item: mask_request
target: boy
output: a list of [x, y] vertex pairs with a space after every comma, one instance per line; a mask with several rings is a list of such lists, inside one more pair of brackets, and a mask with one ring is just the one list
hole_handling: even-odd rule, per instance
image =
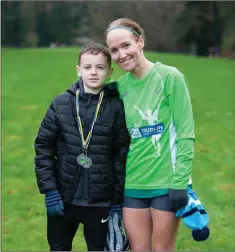
[[124, 107], [117, 90], [115, 82], [105, 85], [106, 80], [111, 76], [112, 71], [110, 54], [104, 46], [96, 43], [89, 43], [80, 52], [77, 70], [80, 80], [64, 93], [56, 97], [49, 107], [40, 127], [35, 143], [35, 168], [38, 186], [41, 193], [45, 195], [45, 202], [47, 210], [47, 236], [51, 251], [71, 251], [73, 239], [80, 223], [84, 224], [84, 235], [89, 251], [103, 251], [107, 232], [110, 206], [122, 204], [125, 176], [125, 165], [130, 140], [125, 123]]

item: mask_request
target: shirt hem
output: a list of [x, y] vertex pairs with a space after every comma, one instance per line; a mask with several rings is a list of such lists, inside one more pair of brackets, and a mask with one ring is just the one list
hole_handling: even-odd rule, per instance
[[140, 189], [144, 190], [147, 189], [145, 190], [149, 189], [153, 190], [160, 189], [168, 189], [170, 188], [170, 184], [166, 185], [158, 185], [160, 186], [156, 185], [144, 185], [142, 186], [138, 185], [126, 186], [125, 189]]

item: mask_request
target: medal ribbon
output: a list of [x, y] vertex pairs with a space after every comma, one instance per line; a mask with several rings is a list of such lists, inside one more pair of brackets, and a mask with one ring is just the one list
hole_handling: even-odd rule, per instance
[[77, 114], [78, 126], [81, 137], [83, 150], [84, 151], [86, 152], [88, 148], [89, 143], [91, 138], [94, 125], [97, 119], [99, 110], [103, 99], [104, 93], [103, 91], [100, 92], [99, 99], [96, 109], [96, 110], [92, 123], [91, 128], [88, 134], [86, 140], [84, 137], [82, 125], [80, 116], [79, 115], [79, 89], [77, 89], [76, 94], [76, 106]]

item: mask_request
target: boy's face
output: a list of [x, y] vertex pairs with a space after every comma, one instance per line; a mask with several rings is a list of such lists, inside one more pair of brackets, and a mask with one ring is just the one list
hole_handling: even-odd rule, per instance
[[106, 57], [101, 53], [97, 55], [93, 55], [88, 53], [82, 55], [80, 60], [80, 64], [81, 65], [77, 66], [78, 75], [80, 75], [83, 81], [84, 85], [85, 91], [89, 90], [90, 91], [98, 91], [103, 87], [105, 83], [105, 79], [111, 75], [112, 73], [112, 69], [108, 64]]

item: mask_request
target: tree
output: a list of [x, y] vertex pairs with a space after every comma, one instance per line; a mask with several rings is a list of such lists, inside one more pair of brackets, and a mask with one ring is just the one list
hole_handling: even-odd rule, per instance
[[2, 18], [1, 16], [2, 26], [2, 44], [8, 46], [13, 46], [17, 47], [20, 46], [20, 7], [19, 9], [20, 3], [16, 1], [1, 1], [1, 10]]
[[177, 19], [177, 25], [178, 43], [182, 43], [186, 45], [189, 45], [195, 42], [196, 46], [196, 55], [207, 56], [208, 54], [208, 48], [212, 46], [220, 47], [221, 43], [221, 33], [222, 35], [221, 27], [221, 23], [219, 9], [217, 3], [212, 1], [203, 2], [198, 1], [186, 2], [183, 10]]
[[223, 26], [222, 27], [222, 51], [226, 52], [233, 51], [234, 53], [235, 49], [235, 35], [234, 31], [235, 17], [234, 12], [235, 14], [235, 2], [222, 2], [218, 4], [221, 11], [221, 18]]
[[135, 2], [131, 1], [121, 2], [114, 1], [104, 2], [106, 1], [98, 2], [93, 1], [88, 4], [88, 11], [90, 23], [90, 36], [94, 39], [99, 41], [105, 44], [104, 37], [104, 31], [109, 23], [113, 21], [118, 18], [125, 17], [131, 18], [140, 24], [144, 28], [146, 35], [146, 49], [151, 50], [172, 51], [176, 50], [175, 44], [175, 40], [173, 36], [172, 29], [175, 19], [179, 12], [182, 8], [184, 2], [171, 2], [167, 1], [163, 2]]
[[37, 2], [27, 1], [21, 1], [19, 6], [20, 10], [20, 43], [22, 47], [37, 47], [38, 43], [38, 36], [36, 32], [35, 33], [36, 19], [36, 15], [37, 11], [36, 6], [37, 8]]

